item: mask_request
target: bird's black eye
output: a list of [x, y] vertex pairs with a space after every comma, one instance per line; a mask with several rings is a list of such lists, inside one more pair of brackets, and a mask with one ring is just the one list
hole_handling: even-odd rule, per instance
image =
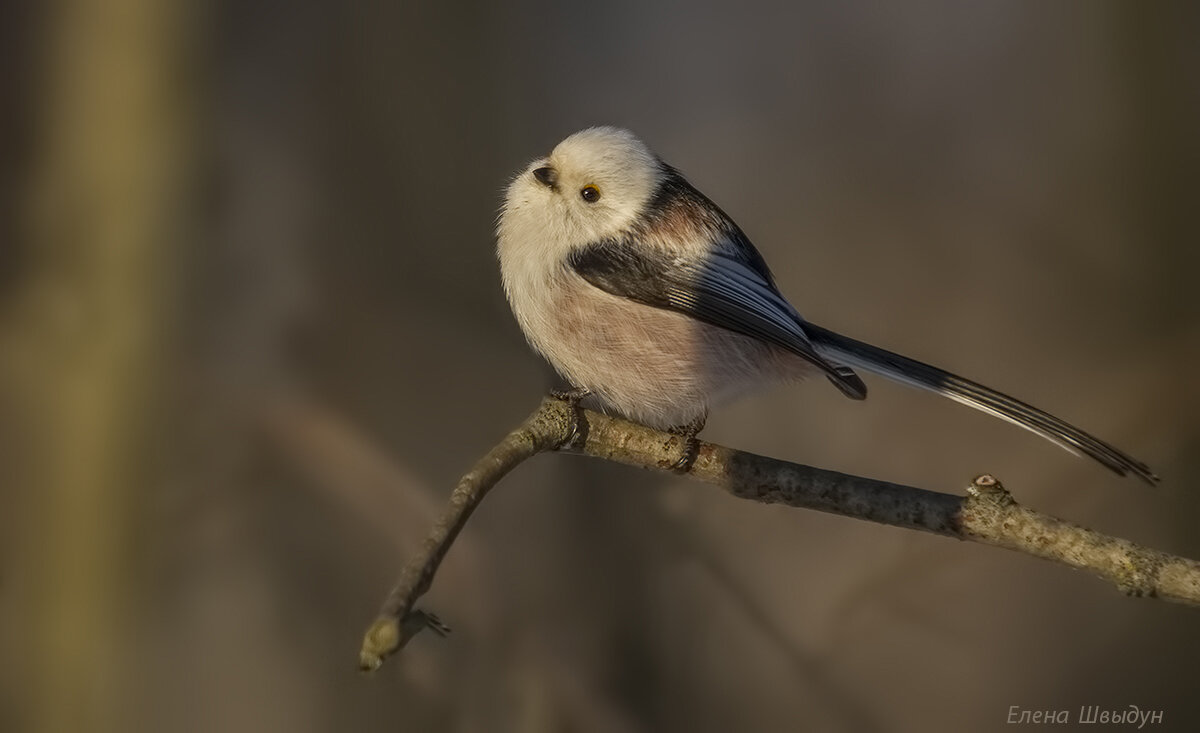
[[590, 203], [594, 203], [600, 199], [600, 190], [594, 185], [589, 184], [580, 190], [580, 194], [584, 201]]

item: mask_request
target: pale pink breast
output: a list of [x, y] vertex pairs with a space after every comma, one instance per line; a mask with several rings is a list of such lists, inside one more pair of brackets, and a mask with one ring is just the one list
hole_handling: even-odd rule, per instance
[[605, 292], [569, 274], [552, 287], [554, 344], [537, 344], [554, 366], [576, 386], [586, 387], [617, 411], [640, 422], [662, 428], [685, 424], [705, 413], [714, 404], [741, 393], [764, 380], [794, 378], [803, 375], [805, 361], [785, 351], [726, 330], [714, 327], [682, 314], [648, 306]]

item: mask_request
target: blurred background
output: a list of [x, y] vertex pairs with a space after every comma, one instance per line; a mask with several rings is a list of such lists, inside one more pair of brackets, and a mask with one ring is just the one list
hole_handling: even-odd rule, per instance
[[1200, 168], [1200, 19], [1195, 4], [1179, 2], [660, 3], [392, 3], [19, 0], [0, 9], [0, 500], [0, 731], [762, 731], [987, 730], [1004, 728], [1010, 710], [1162, 709], [1165, 729], [1197, 729], [1200, 616], [1195, 609], [1123, 596], [1091, 577], [1013, 553], [820, 514], [736, 500], [711, 487], [570, 456], [542, 455], [511, 474], [478, 510], [422, 603], [456, 629], [445, 641], [425, 633], [372, 677], [356, 672], [358, 641], [403, 562], [423, 538], [460, 473], [535, 407], [555, 378], [524, 344], [500, 290], [492, 228], [507, 178], [572, 131], [599, 123], [630, 127], [738, 220], [772, 264], [781, 288], [812, 321], [962, 373], [1052, 411], [1151, 463], [1164, 479], [1152, 490], [979, 413], [872, 379], [868, 402], [848, 402], [823, 380], [767, 391], [713, 413], [706, 438], [775, 457], [955, 493], [986, 470], [1035, 508], [1170, 552], [1200, 558], [1200, 416], [1197, 206]]

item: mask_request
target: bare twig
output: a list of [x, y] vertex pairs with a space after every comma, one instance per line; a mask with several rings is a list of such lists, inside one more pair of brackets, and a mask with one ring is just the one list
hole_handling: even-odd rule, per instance
[[517, 465], [540, 452], [553, 449], [565, 442], [572, 434], [572, 409], [563, 402], [547, 398], [535, 412], [486, 454], [458, 483], [451, 495], [449, 505], [423, 544], [419, 552], [404, 568], [399, 579], [382, 606], [378, 616], [365, 635], [360, 656], [360, 665], [365, 671], [377, 668], [386, 656], [400, 649], [416, 633], [427, 625], [426, 615], [415, 610], [412, 604], [429, 589], [435, 573], [451, 544], [487, 491]]
[[[976, 477], [964, 496], [951, 495], [794, 464], [703, 442], [689, 475], [721, 487], [737, 497], [811, 509], [1003, 547], [1087, 571], [1110, 582], [1126, 594], [1200, 605], [1200, 563], [1095, 532], [1019, 505], [997, 480], [988, 475]], [[447, 509], [416, 556], [409, 561], [365, 637], [359, 657], [362, 669], [373, 670], [428, 624], [425, 613], [414, 608], [415, 601], [427, 591], [440, 562], [469, 515], [490, 488], [519, 463], [542, 451], [560, 449], [644, 468], [671, 473], [685, 446], [683, 437], [586, 410], [577, 410], [561, 400], [546, 398], [531, 416], [479, 461], [454, 489]]]

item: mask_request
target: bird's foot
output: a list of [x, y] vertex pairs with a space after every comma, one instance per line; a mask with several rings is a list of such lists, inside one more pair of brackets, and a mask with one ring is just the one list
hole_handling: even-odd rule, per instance
[[582, 414], [582, 410], [580, 406], [581, 401], [593, 393], [588, 388], [572, 387], [567, 389], [554, 389], [549, 393], [552, 398], [566, 402], [571, 409], [571, 420], [570, 431], [567, 438], [557, 447], [562, 448], [570, 448], [586, 439], [587, 426]]
[[697, 436], [706, 424], [706, 414], [702, 414], [692, 421], [684, 425], [668, 428], [669, 433], [683, 437], [685, 441], [683, 452], [681, 456], [670, 468], [679, 473], [686, 473], [690, 471], [698, 457], [700, 444]]

